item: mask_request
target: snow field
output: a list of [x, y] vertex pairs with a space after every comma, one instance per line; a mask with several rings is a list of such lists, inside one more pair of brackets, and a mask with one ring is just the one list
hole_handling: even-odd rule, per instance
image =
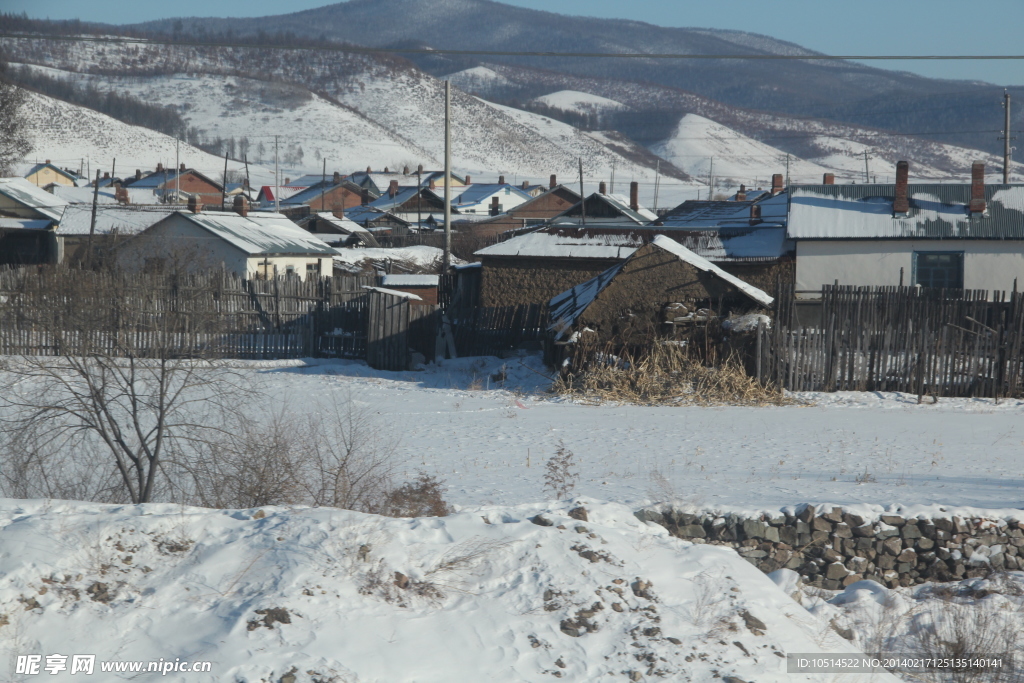
[[[691, 544], [669, 536], [662, 527], [640, 523], [625, 506], [583, 499], [569, 503], [470, 508], [445, 518], [391, 519], [332, 509], [274, 508], [216, 511], [170, 505], [113, 506], [55, 501], [0, 501], [0, 534], [5, 552], [0, 558], [0, 607], [6, 618], [5, 660], [17, 654], [92, 653], [100, 660], [212, 661], [211, 674], [169, 674], [160, 681], [276, 681], [291, 673], [294, 682], [432, 681], [643, 680], [704, 681], [727, 676], [762, 682], [787, 681], [784, 652], [856, 652], [767, 578], [729, 550]], [[585, 505], [590, 519], [582, 522], [567, 515], [577, 505]], [[65, 671], [46, 680], [78, 680]], [[826, 681], [829, 675], [803, 677], [805, 681]], [[549, 527], [529, 521], [540, 513]]]

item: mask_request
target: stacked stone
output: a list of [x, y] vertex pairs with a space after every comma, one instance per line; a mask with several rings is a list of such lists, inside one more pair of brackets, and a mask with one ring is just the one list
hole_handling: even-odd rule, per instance
[[641, 519], [662, 524], [675, 536], [694, 542], [734, 547], [740, 555], [766, 573], [785, 567], [798, 572], [808, 584], [835, 590], [867, 578], [889, 587], [906, 586], [932, 581], [944, 582], [986, 576], [993, 572], [1024, 569], [1024, 521], [974, 518], [907, 519], [897, 515], [883, 514], [874, 522], [838, 507], [819, 509], [807, 504], [796, 514], [761, 515], [755, 519], [738, 515], [693, 514], [670, 509], [666, 511], [644, 510], [637, 513]]

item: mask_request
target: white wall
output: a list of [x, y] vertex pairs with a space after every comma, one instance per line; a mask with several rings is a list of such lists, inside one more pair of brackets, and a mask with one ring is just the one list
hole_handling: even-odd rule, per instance
[[799, 240], [797, 244], [796, 271], [796, 290], [819, 290], [823, 284], [833, 284], [837, 279], [840, 285], [873, 286], [894, 286], [899, 284], [901, 266], [904, 270], [904, 285], [912, 285], [913, 263], [913, 251], [943, 251], [964, 252], [964, 285], [965, 289], [1012, 290], [1016, 277], [1019, 289], [1024, 289], [1024, 241], [1016, 240]]
[[[320, 257], [290, 256], [271, 256], [267, 258], [270, 265], [269, 269], [272, 276], [276, 265], [277, 276], [285, 276], [288, 266], [292, 266], [300, 279], [305, 280], [307, 264], [318, 264], [320, 277], [333, 276], [333, 259], [328, 256]], [[249, 258], [247, 262], [247, 272], [249, 278], [255, 278], [262, 275], [263, 271], [264, 258]]]
[[163, 258], [167, 267], [182, 266], [189, 270], [205, 270], [224, 266], [227, 270], [242, 274], [246, 272], [247, 254], [179, 215], [172, 214], [126, 242], [118, 248], [117, 262], [121, 268], [131, 271], [144, 269], [147, 258]]

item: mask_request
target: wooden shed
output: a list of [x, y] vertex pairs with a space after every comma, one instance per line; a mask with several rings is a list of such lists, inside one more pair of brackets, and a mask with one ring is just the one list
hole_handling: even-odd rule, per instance
[[653, 241], [637, 249], [630, 257], [593, 278], [556, 296], [550, 301], [551, 329], [557, 342], [570, 339], [575, 332], [585, 329], [593, 330], [602, 341], [623, 335], [654, 335], [672, 326], [696, 319], [696, 309], [710, 305], [718, 307], [719, 303], [733, 310], [747, 310], [771, 306], [773, 297], [730, 274], [666, 236], [656, 236]]

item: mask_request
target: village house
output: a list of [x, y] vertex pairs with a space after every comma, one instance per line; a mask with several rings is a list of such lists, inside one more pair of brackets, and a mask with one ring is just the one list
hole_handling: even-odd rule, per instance
[[983, 163], [973, 164], [971, 184], [908, 184], [909, 164], [903, 160], [897, 164], [895, 184], [835, 185], [801, 185], [790, 189], [788, 235], [796, 244], [796, 289], [801, 296], [813, 296], [823, 285], [888, 286], [913, 286], [956, 289], [1012, 290], [1024, 284], [1024, 185], [985, 185]]
[[606, 183], [602, 181], [599, 186], [599, 191], [590, 195], [581, 203], [577, 203], [551, 220], [552, 225], [577, 225], [603, 223], [626, 223], [631, 222], [641, 226], [656, 220], [658, 215], [639, 204], [639, 184], [633, 181], [630, 186], [630, 194], [628, 198], [621, 195], [607, 193]]
[[315, 213], [296, 222], [299, 226], [334, 247], [354, 247], [358, 246], [373, 247], [380, 246], [370, 231], [339, 211], [335, 213], [325, 212]]
[[0, 216], [14, 218], [41, 219], [55, 221], [59, 221], [68, 203], [38, 187], [23, 178], [17, 177], [0, 178]]
[[0, 178], [0, 264], [32, 264], [60, 262], [62, 255], [61, 246], [56, 234], [56, 227], [67, 206], [66, 202], [37, 187], [23, 177]]
[[551, 326], [556, 341], [568, 340], [577, 332], [586, 331], [601, 343], [615, 338], [624, 341], [637, 337], [647, 339], [660, 335], [671, 336], [673, 326], [691, 324], [698, 318], [697, 311], [703, 307], [714, 307], [720, 316], [729, 311], [745, 311], [772, 306], [773, 297], [728, 273], [669, 238], [660, 235], [635, 251], [626, 259], [591, 279], [553, 297], [550, 302]]
[[[561, 214], [579, 202], [579, 194], [563, 185], [554, 184], [543, 192], [504, 212], [480, 221], [467, 222], [453, 221], [453, 228], [462, 231], [466, 231], [482, 237], [493, 237], [506, 232], [541, 226], [556, 216]], [[518, 189], [525, 192], [523, 188]]]
[[386, 274], [382, 276], [381, 286], [389, 290], [402, 292], [418, 296], [420, 300], [413, 302], [417, 305], [438, 305], [438, 289], [440, 276], [435, 274]]
[[[378, 197], [383, 195], [393, 184], [400, 188], [425, 187], [439, 187], [443, 189], [445, 182], [444, 171], [423, 171], [422, 165], [412, 171], [407, 165], [399, 172], [393, 172], [386, 166], [383, 172], [375, 172], [369, 167], [364, 171], [356, 172], [349, 175], [347, 179], [359, 186], [368, 189]], [[451, 183], [453, 195], [461, 187], [471, 184], [471, 177], [462, 178], [453, 174]]]
[[331, 276], [333, 272], [333, 257], [337, 251], [280, 214], [249, 212], [243, 198], [238, 198], [234, 212], [206, 211], [192, 200], [188, 211], [176, 211], [118, 247], [116, 251], [116, 260], [119, 266], [130, 271], [182, 268], [191, 271], [223, 267], [243, 277], [265, 279], [276, 277], [314, 278]]
[[87, 179], [83, 178], [76, 173], [67, 169], [61, 169], [51, 163], [49, 159], [45, 163], [33, 165], [24, 176], [27, 181], [38, 187], [44, 187], [52, 183], [57, 183], [64, 186], [73, 187], [86, 183]]
[[76, 264], [90, 260], [96, 265], [107, 262], [113, 250], [121, 243], [133, 237], [181, 208], [170, 205], [129, 205], [101, 203], [96, 206], [95, 215], [91, 204], [72, 204], [67, 206], [56, 229], [56, 234], [61, 246], [62, 263]]
[[[333, 212], [352, 208], [368, 204], [379, 196], [375, 191], [360, 186], [340, 176], [340, 173], [336, 172], [324, 182], [319, 181], [279, 201], [282, 210], [289, 209], [303, 205], [308, 206], [311, 211], [328, 211]], [[272, 207], [273, 203], [272, 197], [267, 206]]]
[[389, 212], [368, 205], [354, 208], [345, 212], [345, 217], [367, 229], [373, 234], [379, 236], [387, 236], [393, 234], [407, 234], [411, 227], [411, 223]]
[[201, 203], [209, 205], [221, 205], [223, 185], [192, 169], [188, 169], [183, 162], [177, 171], [164, 168], [162, 164], [158, 164], [155, 171], [145, 174], [136, 169], [135, 175], [122, 180], [122, 185], [127, 188], [142, 189], [150, 189], [160, 198], [165, 201], [177, 193], [178, 197], [194, 197]]

